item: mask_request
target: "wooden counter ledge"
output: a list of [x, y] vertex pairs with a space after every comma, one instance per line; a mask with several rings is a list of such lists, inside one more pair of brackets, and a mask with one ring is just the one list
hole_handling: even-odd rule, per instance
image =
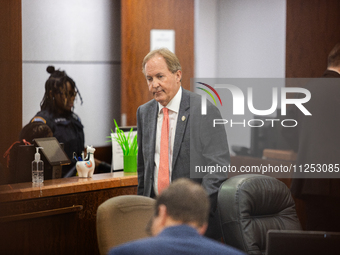
[[125, 173], [122, 171], [117, 172], [100, 174], [96, 174], [91, 178], [85, 178], [75, 177], [47, 180], [40, 186], [34, 186], [31, 182], [23, 183], [0, 185], [0, 203], [3, 202], [16, 201], [29, 199], [55, 196], [83, 192], [106, 189], [118, 187], [132, 186], [138, 184], [136, 173]]

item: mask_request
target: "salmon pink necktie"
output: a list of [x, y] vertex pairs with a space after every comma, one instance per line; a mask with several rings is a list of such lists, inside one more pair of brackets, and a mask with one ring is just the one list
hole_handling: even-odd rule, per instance
[[158, 193], [160, 194], [163, 190], [169, 186], [169, 117], [168, 110], [167, 108], [163, 108], [163, 120], [161, 133], [160, 152], [160, 159], [158, 175]]

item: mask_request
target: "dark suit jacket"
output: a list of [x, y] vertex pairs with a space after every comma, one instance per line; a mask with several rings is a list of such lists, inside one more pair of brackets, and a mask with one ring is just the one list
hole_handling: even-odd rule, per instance
[[202, 236], [192, 227], [185, 225], [180, 225], [178, 226], [168, 227], [161, 232], [158, 236], [150, 238], [143, 239], [116, 247], [109, 252], [109, 255], [132, 255], [136, 254], [141, 255], [172, 255], [176, 254], [187, 255], [222, 255], [220, 254], [229, 255], [244, 255], [246, 254], [234, 248], [212, 240]]
[[[216, 205], [216, 195], [221, 184], [227, 177], [227, 173], [209, 174], [204, 173], [199, 176], [194, 176], [190, 174], [190, 167], [193, 172], [196, 166], [213, 165], [228, 166], [230, 163], [230, 159], [226, 133], [224, 126], [220, 124], [213, 128], [213, 119], [222, 119], [218, 109], [208, 101], [207, 104], [207, 115], [201, 115], [201, 98], [198, 94], [182, 89], [182, 97], [179, 110], [175, 138], [174, 144], [172, 165], [173, 169], [172, 174], [172, 181], [178, 178], [184, 177], [188, 178], [193, 177], [199, 177], [193, 180], [201, 183], [206, 189], [212, 200], [212, 206]], [[154, 161], [158, 104], [156, 100], [152, 100], [147, 103], [139, 107], [137, 111], [137, 128], [138, 150], [138, 195], [151, 196], [152, 192], [154, 175]]]
[[[305, 87], [311, 92], [311, 100], [303, 105], [311, 112], [312, 116], [305, 116], [295, 107], [289, 109], [287, 118], [297, 119], [299, 125], [295, 128], [283, 128], [283, 135], [289, 140], [291, 144], [298, 153], [297, 161], [297, 165], [314, 164], [340, 164], [340, 120], [339, 116], [340, 102], [340, 79], [313, 79], [313, 81]], [[291, 189], [292, 193], [295, 197], [304, 199], [314, 195], [323, 196], [340, 196], [340, 179], [321, 179], [309, 178], [307, 179], [297, 178], [292, 181]], [[326, 71], [322, 78], [340, 78], [339, 74], [333, 71]]]

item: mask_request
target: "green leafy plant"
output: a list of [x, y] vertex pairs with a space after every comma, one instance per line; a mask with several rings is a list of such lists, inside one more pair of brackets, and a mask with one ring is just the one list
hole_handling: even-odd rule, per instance
[[[137, 135], [135, 135], [133, 139], [131, 139], [133, 130], [133, 128], [131, 128], [129, 132], [127, 138], [125, 134], [122, 130], [120, 130], [114, 118], [114, 122], [116, 127], [116, 132], [117, 136], [113, 138], [115, 139], [114, 140], [118, 142], [118, 143], [121, 147], [123, 152], [123, 155], [128, 156], [133, 156], [137, 155], [138, 150], [137, 139]], [[107, 138], [109, 138], [108, 142], [112, 142], [112, 138], [111, 136], [107, 136]], [[111, 133], [114, 133], [112, 129], [111, 128]]]

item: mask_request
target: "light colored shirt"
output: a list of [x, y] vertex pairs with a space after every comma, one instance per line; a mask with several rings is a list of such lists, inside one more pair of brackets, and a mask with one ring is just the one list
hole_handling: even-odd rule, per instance
[[[169, 109], [169, 147], [169, 179], [171, 183], [172, 166], [173, 149], [175, 137], [177, 122], [178, 115], [181, 101], [182, 93], [182, 88], [180, 87], [174, 98], [164, 107]], [[157, 120], [156, 138], [155, 151], [155, 155], [154, 159], [155, 163], [154, 176], [154, 184], [153, 184], [155, 195], [158, 195], [158, 174], [160, 158], [160, 148], [161, 134], [163, 119], [163, 110], [164, 106], [158, 103], [159, 108]]]

